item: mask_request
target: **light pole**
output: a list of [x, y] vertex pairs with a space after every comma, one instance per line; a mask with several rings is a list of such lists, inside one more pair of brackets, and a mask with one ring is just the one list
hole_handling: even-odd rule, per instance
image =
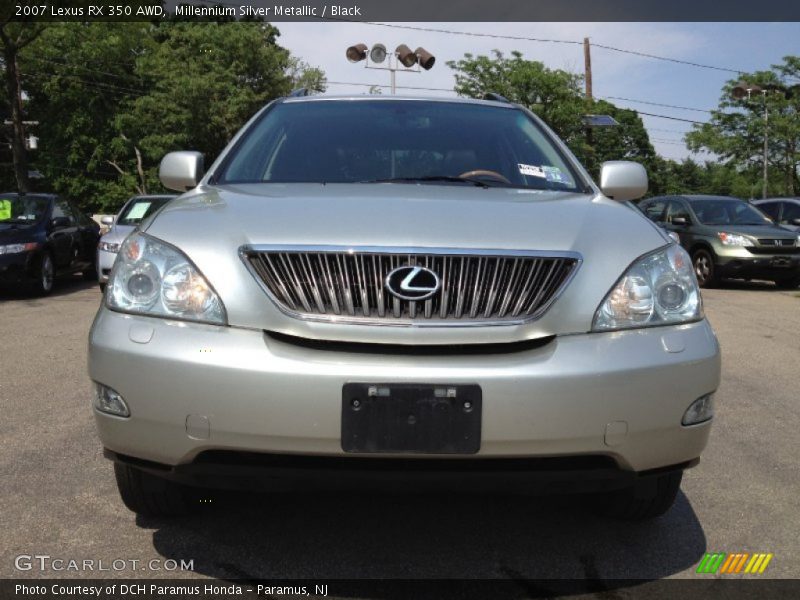
[[769, 119], [767, 101], [767, 86], [763, 87], [743, 81], [739, 81], [733, 88], [731, 92], [732, 97], [738, 100], [746, 99], [750, 101], [752, 93], [760, 93], [762, 96], [764, 112], [764, 132], [763, 155], [762, 196], [762, 198], [767, 198], [768, 194], [768, 141], [769, 129], [768, 131]]
[[[365, 68], [385, 70], [390, 71], [390, 87], [392, 96], [396, 94], [396, 73], [420, 73], [421, 69], [429, 70], [435, 65], [435, 57], [423, 48], [419, 47], [413, 51], [405, 44], [400, 44], [392, 54], [387, 53], [386, 47], [382, 44], [375, 44], [369, 51], [366, 44], [361, 43], [348, 47], [346, 51], [346, 57], [350, 62], [355, 63], [365, 61]], [[375, 66], [383, 63], [388, 59], [387, 66]]]

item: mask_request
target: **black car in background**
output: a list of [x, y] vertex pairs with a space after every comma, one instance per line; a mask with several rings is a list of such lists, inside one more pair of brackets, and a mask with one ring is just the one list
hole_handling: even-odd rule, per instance
[[91, 280], [95, 278], [95, 260], [97, 244], [99, 239], [99, 225], [79, 210], [72, 202], [53, 194], [25, 193], [0, 193], [0, 286], [25, 284], [35, 293], [42, 295], [48, 294], [52, 289], [57, 275], [81, 272], [86, 279]]
[[696, 195], [652, 197], [639, 203], [639, 207], [647, 217], [667, 230], [678, 234], [681, 244], [690, 254], [700, 287], [712, 287], [722, 278], [773, 280], [779, 287], [792, 289], [800, 286], [800, 250], [797, 233], [777, 226], [763, 213], [752, 205], [738, 198]]
[[768, 199], [758, 200], [752, 202], [758, 209], [765, 213], [778, 225], [786, 229], [800, 232], [800, 198], [766, 198]]

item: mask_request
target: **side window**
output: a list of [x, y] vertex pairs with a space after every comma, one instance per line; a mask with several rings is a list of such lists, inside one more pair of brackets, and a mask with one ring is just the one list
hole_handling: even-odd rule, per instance
[[782, 223], [790, 223], [796, 219], [800, 219], [800, 204], [792, 203], [784, 203], [783, 210], [783, 214], [781, 220]]
[[666, 222], [672, 223], [674, 218], [679, 217], [686, 219], [688, 223], [691, 223], [691, 218], [688, 211], [682, 202], [674, 200], [669, 202], [668, 211]]
[[69, 220], [70, 226], [74, 226], [76, 222], [75, 217], [69, 205], [66, 200], [60, 199], [56, 199], [53, 209], [52, 218], [65, 217]]
[[646, 216], [656, 222], [662, 222], [664, 219], [664, 214], [666, 205], [666, 201], [662, 199], [657, 199], [655, 200], [651, 200], [643, 209]]
[[767, 215], [772, 219], [777, 222], [780, 214], [781, 203], [777, 202], [769, 202], [756, 205], [756, 207]]

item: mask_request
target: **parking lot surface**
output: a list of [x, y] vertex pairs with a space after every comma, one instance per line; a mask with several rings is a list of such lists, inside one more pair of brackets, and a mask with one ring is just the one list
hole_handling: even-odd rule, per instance
[[[691, 577], [705, 552], [767, 552], [775, 554], [764, 576], [798, 578], [800, 553], [800, 463], [797, 450], [800, 427], [800, 293], [778, 291], [768, 284], [733, 284], [704, 293], [706, 311], [720, 339], [723, 356], [722, 384], [717, 397], [717, 417], [711, 440], [699, 466], [687, 472], [677, 504], [666, 516], [649, 523], [622, 523], [591, 516], [578, 498], [535, 498], [511, 495], [395, 494], [310, 492], [266, 495], [220, 494], [191, 517], [159, 521], [134, 516], [119, 501], [110, 463], [102, 457], [90, 408], [90, 384], [86, 374], [87, 333], [101, 297], [96, 285], [76, 280], [61, 281], [51, 297], [39, 299], [12, 292], [0, 292], [0, 481], [0, 532], [0, 577], [106, 577], [334, 578], [638, 578]], [[67, 560], [140, 561], [134, 569], [77, 572], [15, 570], [15, 556], [39, 554]], [[164, 560], [193, 560], [192, 571], [166, 571]]]

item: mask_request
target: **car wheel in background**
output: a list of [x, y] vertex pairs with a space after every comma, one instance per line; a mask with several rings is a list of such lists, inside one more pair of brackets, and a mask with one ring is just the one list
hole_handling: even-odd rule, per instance
[[82, 277], [84, 281], [96, 281], [97, 277], [97, 270], [95, 265], [92, 265], [91, 269], [89, 269], [82, 271]]
[[35, 295], [43, 296], [47, 295], [52, 291], [55, 280], [55, 269], [52, 256], [49, 252], [44, 252], [38, 260], [34, 274], [34, 279], [31, 285], [32, 291]]
[[781, 289], [795, 289], [800, 287], [800, 276], [793, 276], [791, 277], [775, 280], [776, 286]]
[[176, 483], [153, 475], [125, 464], [115, 463], [114, 469], [117, 486], [125, 507], [138, 514], [155, 517], [177, 516], [187, 513], [190, 509], [191, 488]]
[[692, 257], [693, 265], [696, 277], [701, 288], [708, 288], [712, 287], [718, 283], [713, 255], [708, 251], [704, 249], [700, 249], [695, 251]]
[[652, 479], [640, 481], [631, 487], [592, 497], [595, 502], [592, 508], [601, 515], [624, 520], [639, 521], [652, 519], [664, 514], [672, 507], [679, 491], [682, 478], [682, 470], [663, 474]]

